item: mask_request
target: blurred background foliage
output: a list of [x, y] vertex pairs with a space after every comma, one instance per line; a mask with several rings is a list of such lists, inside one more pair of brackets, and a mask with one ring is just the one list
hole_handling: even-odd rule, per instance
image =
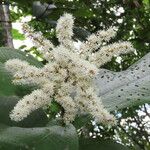
[[[148, 0], [83, 0], [42, 0], [38, 3], [33, 0], [26, 1], [22, 0], [10, 0], [9, 3], [11, 8], [11, 12], [10, 16], [13, 23], [25, 16], [30, 15], [33, 17], [29, 23], [36, 31], [41, 31], [47, 39], [50, 39], [56, 46], [58, 43], [55, 33], [55, 27], [57, 19], [65, 12], [71, 13], [76, 17], [75, 23], [75, 27], [74, 29], [75, 33], [74, 40], [78, 41], [81, 40], [85, 40], [89, 34], [101, 29], [106, 29], [112, 26], [116, 26], [118, 28], [117, 35], [111, 42], [120, 40], [124, 40], [131, 41], [134, 46], [137, 50], [136, 54], [121, 55], [120, 63], [117, 62], [115, 58], [104, 66], [102, 67], [115, 71], [119, 71], [127, 69], [128, 67], [150, 51], [150, 1]], [[115, 128], [109, 129], [105, 129], [105, 127], [95, 125], [92, 121], [79, 128], [78, 132], [81, 137], [83, 136], [96, 138], [98, 141], [102, 138], [108, 139], [112, 139], [129, 146], [131, 150], [150, 150], [150, 108], [148, 104], [145, 105], [128, 108], [118, 111], [114, 112], [119, 121], [119, 125]], [[38, 57], [41, 57], [36, 48], [34, 47], [27, 49], [26, 45], [23, 45], [19, 48], [22, 49], [22, 48]], [[23, 39], [26, 38], [15, 29], [12, 30], [13, 35], [13, 39], [25, 40]], [[56, 104], [53, 110], [49, 113], [54, 115], [59, 110]], [[2, 40], [2, 36], [0, 31], [0, 46], [3, 46]], [[44, 59], [42, 63], [45, 63]]]

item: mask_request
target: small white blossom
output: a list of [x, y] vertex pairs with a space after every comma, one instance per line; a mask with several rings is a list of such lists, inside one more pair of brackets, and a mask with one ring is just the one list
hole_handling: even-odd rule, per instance
[[121, 42], [103, 46], [103, 42], [108, 42], [116, 33], [113, 28], [111, 28], [105, 31], [103, 30], [91, 35], [87, 40], [81, 44], [80, 53], [75, 51], [75, 47], [72, 40], [74, 19], [71, 14], [64, 14], [58, 21], [56, 29], [57, 35], [60, 45], [56, 47], [53, 44], [43, 37], [41, 33], [36, 33], [26, 25], [24, 25], [24, 31], [27, 36], [31, 38], [37, 47], [42, 53], [44, 57], [48, 62], [43, 68], [38, 68], [18, 59], [14, 59], [8, 60], [5, 64], [6, 69], [11, 72], [14, 76], [13, 84], [31, 84], [38, 85], [39, 89], [35, 90], [30, 94], [23, 97], [17, 104], [12, 111], [10, 115], [11, 120], [20, 121], [25, 118], [33, 111], [37, 109], [46, 105], [50, 105], [52, 98], [64, 108], [64, 113], [63, 118], [65, 123], [67, 124], [74, 121], [76, 114], [82, 113], [86, 113], [91, 114], [96, 121], [108, 125], [115, 125], [115, 120], [114, 116], [109, 113], [104, 107], [102, 103], [100, 98], [96, 94], [93, 81], [99, 70], [98, 67], [111, 60], [114, 55], [118, 55], [124, 53], [134, 50], [132, 46], [129, 42]]

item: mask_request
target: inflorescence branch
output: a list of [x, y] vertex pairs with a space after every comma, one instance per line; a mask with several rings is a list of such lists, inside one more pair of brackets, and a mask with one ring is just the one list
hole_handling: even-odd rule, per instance
[[65, 123], [67, 124], [74, 121], [76, 114], [83, 113], [87, 113], [92, 115], [96, 122], [105, 124], [106, 125], [114, 125], [116, 122], [114, 116], [109, 113], [104, 107], [101, 101], [100, 97], [97, 96], [93, 83], [94, 77], [98, 74], [99, 70], [98, 68], [107, 62], [111, 60], [114, 55], [117, 56], [121, 54], [127, 53], [135, 50], [129, 42], [120, 42], [107, 45], [108, 44], [103, 45], [104, 41], [106, 43], [112, 38], [116, 35], [116, 31], [112, 28], [106, 30], [99, 31], [95, 34], [93, 34], [86, 39], [88, 40], [82, 43], [79, 51], [77, 52], [72, 40], [73, 33], [74, 17], [70, 14], [64, 14], [58, 21], [56, 29], [57, 36], [60, 43], [60, 45], [56, 47], [49, 41], [43, 37], [41, 32], [36, 32], [27, 25], [22, 26], [27, 37], [31, 38], [35, 46], [39, 49], [43, 56], [48, 62], [43, 68], [38, 68], [18, 59], [14, 59], [8, 60], [5, 64], [6, 69], [12, 73], [14, 77], [13, 83], [18, 85], [19, 84], [31, 84], [38, 85], [39, 89], [35, 90], [30, 94], [23, 97], [16, 105], [12, 111], [10, 115], [11, 120], [20, 121], [27, 117], [31, 112], [39, 108], [50, 104], [52, 99], [53, 99], [63, 107], [65, 112], [63, 118]]

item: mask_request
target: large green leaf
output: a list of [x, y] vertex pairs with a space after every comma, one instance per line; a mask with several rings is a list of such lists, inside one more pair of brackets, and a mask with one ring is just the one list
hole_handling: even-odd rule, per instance
[[0, 47], [0, 61], [1, 63], [5, 63], [7, 60], [16, 58], [27, 61], [28, 62], [32, 65], [36, 66], [37, 67], [41, 67], [44, 65], [32, 56], [26, 53], [19, 50], [18, 50], [11, 48], [4, 47]]
[[15, 95], [16, 87], [16, 86], [12, 84], [12, 80], [11, 76], [6, 70], [4, 67], [4, 66], [0, 61], [0, 95], [8, 95], [6, 96], [11, 95]]
[[[38, 110], [33, 112], [29, 117], [18, 123], [10, 121], [9, 114], [10, 112], [18, 101], [19, 99], [16, 97], [0, 97], [0, 150], [23, 150], [27, 149], [42, 150], [77, 150], [78, 148], [78, 143], [77, 136], [75, 128], [71, 125], [65, 127], [59, 126], [57, 122], [53, 123], [50, 123], [46, 126], [47, 120], [46, 114], [42, 112], [44, 111]], [[30, 128], [30, 127], [34, 127], [35, 128]], [[6, 125], [3, 124], [8, 124]]]
[[0, 150], [26, 150], [24, 149], [35, 150], [78, 150], [78, 140], [75, 128], [71, 125], [65, 126], [67, 127], [62, 127], [57, 125], [45, 127], [31, 128], [30, 128], [10, 127], [2, 124], [0, 126]]
[[129, 150], [128, 148], [118, 143], [113, 142], [115, 141], [107, 140], [91, 139], [80, 139], [79, 146], [79, 150]]
[[128, 107], [128, 106], [142, 104], [146, 102], [150, 102], [150, 53], [147, 54], [147, 55], [142, 58], [137, 62], [126, 70], [121, 72], [113, 72], [105, 69], [101, 69], [96, 79], [96, 83], [99, 95], [101, 96], [103, 103], [107, 109], [111, 111], [117, 109]]
[[14, 107], [15, 106], [19, 99], [20, 98], [13, 96], [15, 97], [0, 97], [0, 123], [6, 124], [11, 126], [28, 127], [38, 127], [45, 126], [47, 124], [48, 120], [46, 114], [41, 110], [40, 109], [35, 111], [31, 113], [29, 117], [25, 118], [24, 120], [19, 122], [15, 122], [10, 120], [9, 115], [11, 111]]

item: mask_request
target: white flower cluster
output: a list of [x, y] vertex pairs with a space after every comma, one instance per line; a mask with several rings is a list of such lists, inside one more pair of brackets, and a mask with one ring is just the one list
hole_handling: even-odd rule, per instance
[[31, 38], [39, 50], [40, 49], [43, 54], [43, 57], [49, 62], [42, 68], [38, 68], [18, 59], [14, 59], [8, 60], [5, 64], [6, 69], [11, 72], [14, 76], [13, 84], [33, 84], [38, 85], [39, 89], [32, 92], [31, 94], [27, 95], [20, 100], [11, 112], [10, 116], [11, 120], [20, 121], [29, 115], [33, 111], [37, 109], [46, 105], [50, 105], [52, 98], [64, 108], [64, 113], [63, 118], [66, 124], [74, 121], [76, 114], [83, 113], [87, 113], [91, 114], [96, 121], [108, 125], [115, 125], [115, 118], [104, 108], [100, 98], [96, 95], [94, 84], [93, 86], [93, 81], [99, 70], [97, 66], [100, 66], [109, 61], [110, 61], [114, 54], [116, 55], [134, 50], [129, 42], [121, 42], [104, 46], [103, 47], [103, 42], [107, 43], [116, 34], [113, 28], [111, 28], [105, 31], [99, 31], [95, 34], [93, 34], [89, 37], [88, 37], [87, 41], [81, 44], [80, 53], [75, 52], [75, 47], [72, 40], [74, 19], [71, 14], [64, 14], [58, 21], [56, 29], [57, 35], [60, 45], [56, 47], [53, 44], [43, 37], [41, 33], [36, 33], [26, 25], [24, 25], [24, 30], [27, 36]]
[[36, 48], [37, 46], [39, 51], [40, 49], [40, 51], [43, 55], [46, 60], [50, 60], [51, 59], [50, 50], [52, 50], [54, 47], [52, 43], [50, 41], [43, 37], [42, 33], [40, 32], [33, 32], [35, 31], [26, 24], [23, 24], [23, 28], [22, 28], [24, 33], [25, 33], [27, 37], [28, 37], [33, 41], [36, 46]]
[[100, 49], [101, 50], [97, 52], [92, 55], [89, 59], [89, 61], [93, 63], [99, 67], [103, 65], [107, 62], [109, 62], [112, 58], [114, 56], [119, 56], [120, 54], [124, 54], [130, 52], [130, 51], [134, 51], [134, 49], [131, 44], [130, 42], [117, 42], [119, 43], [115, 43], [108, 45], [104, 46]]
[[64, 16], [59, 19], [57, 24], [56, 29], [57, 37], [60, 43], [61, 44], [66, 47], [66, 48], [71, 49], [73, 50], [74, 48], [72, 39], [73, 33], [74, 18], [73, 17], [71, 14], [64, 14]]
[[87, 40], [86, 42], [85, 40], [85, 42], [81, 44], [81, 48], [80, 49], [82, 57], [86, 58], [87, 57], [91, 55], [91, 53], [97, 50], [102, 46], [103, 42], [107, 42], [116, 35], [115, 29], [111, 27], [111, 29], [110, 27], [107, 31], [103, 30], [101, 32], [101, 30], [99, 31], [95, 34], [90, 35]]

